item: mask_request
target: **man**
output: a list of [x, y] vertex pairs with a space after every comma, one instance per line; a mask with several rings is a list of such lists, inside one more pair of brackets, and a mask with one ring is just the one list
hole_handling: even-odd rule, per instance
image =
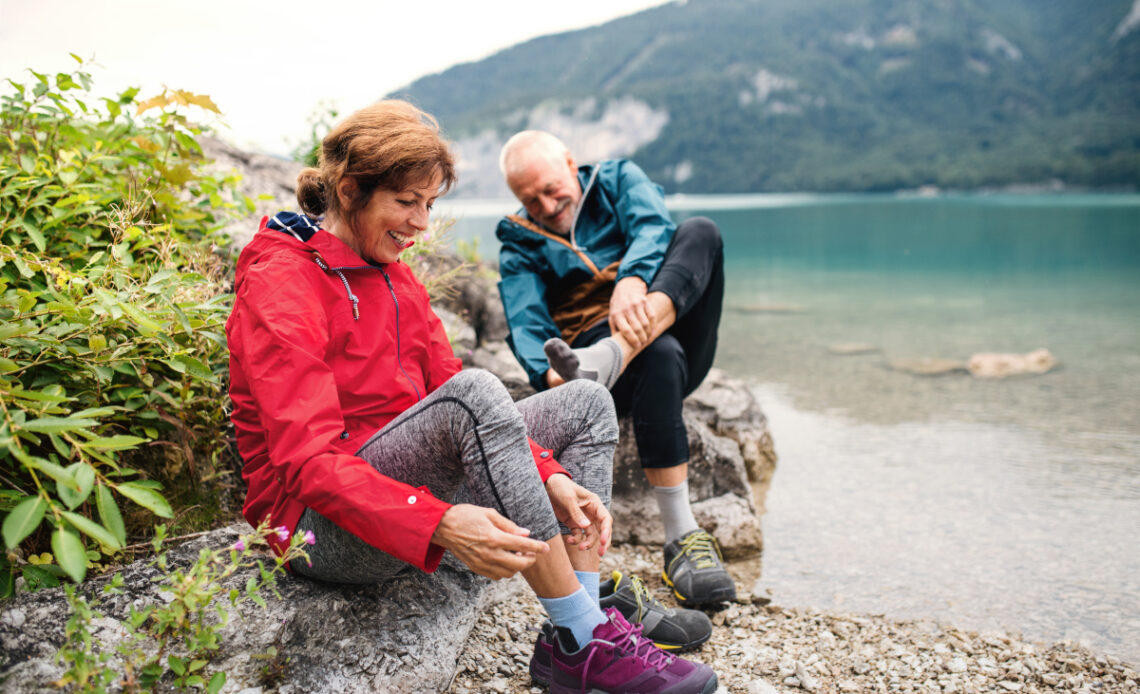
[[722, 242], [715, 224], [700, 216], [675, 227], [664, 205], [663, 191], [629, 160], [611, 160], [579, 168], [565, 145], [548, 132], [526, 131], [514, 135], [502, 149], [500, 164], [508, 185], [524, 207], [525, 214], [507, 216], [499, 223], [501, 292], [509, 328], [508, 342], [536, 389], [550, 388], [577, 377], [599, 381], [611, 389], [619, 414], [631, 413], [642, 467], [656, 498], [665, 528], [664, 577], [682, 606], [710, 604], [735, 599], [735, 585], [725, 569], [716, 540], [697, 525], [690, 506], [687, 481], [688, 443], [682, 416], [682, 400], [701, 383], [713, 362], [724, 287]]

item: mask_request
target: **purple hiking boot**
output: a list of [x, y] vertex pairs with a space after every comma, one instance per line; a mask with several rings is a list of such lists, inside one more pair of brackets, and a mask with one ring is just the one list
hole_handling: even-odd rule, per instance
[[709, 666], [689, 661], [662, 651], [642, 634], [642, 625], [631, 625], [616, 608], [606, 608], [608, 621], [596, 627], [591, 641], [575, 651], [572, 637], [564, 630], [556, 629], [553, 641], [552, 666], [550, 685], [551, 694], [618, 694], [628, 692], [643, 694], [712, 694], [717, 688], [717, 677]]

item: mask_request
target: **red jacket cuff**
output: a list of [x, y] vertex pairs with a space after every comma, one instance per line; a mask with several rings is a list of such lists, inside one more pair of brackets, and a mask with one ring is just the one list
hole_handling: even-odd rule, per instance
[[560, 473], [572, 478], [572, 476], [554, 459], [552, 450], [544, 448], [533, 440], [528, 438], [532, 454], [540, 474], [541, 480], [545, 483], [550, 476], [554, 474]]

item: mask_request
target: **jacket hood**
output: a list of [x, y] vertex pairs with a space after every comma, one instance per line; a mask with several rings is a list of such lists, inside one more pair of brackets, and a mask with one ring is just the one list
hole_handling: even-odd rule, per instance
[[320, 227], [318, 220], [306, 215], [289, 212], [280, 212], [272, 217], [263, 217], [257, 233], [241, 253], [237, 266], [237, 281], [240, 282], [243, 272], [251, 265], [277, 255], [289, 255], [311, 258], [317, 253], [329, 269], [349, 269], [384, 266], [370, 265], [339, 239]]

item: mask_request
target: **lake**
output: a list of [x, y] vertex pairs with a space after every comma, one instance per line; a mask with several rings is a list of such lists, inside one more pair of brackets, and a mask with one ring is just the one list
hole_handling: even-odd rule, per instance
[[[726, 243], [727, 290], [716, 365], [751, 383], [770, 421], [780, 461], [767, 501], [762, 585], [781, 604], [941, 619], [967, 628], [1012, 630], [1040, 640], [1073, 639], [1140, 664], [1140, 195], [967, 195], [930, 198], [862, 195], [688, 196], [669, 200], [676, 220], [703, 213], [719, 223]], [[961, 372], [924, 377], [889, 367], [895, 360], [933, 357], [964, 361], [977, 352], [1027, 352], [1044, 347], [1060, 362], [1047, 374], [986, 381]], [[509, 202], [442, 203], [440, 209], [457, 216], [456, 236], [478, 240], [483, 257], [495, 256], [494, 218], [513, 207]], [[840, 353], [843, 346], [861, 345], [858, 353]]]

